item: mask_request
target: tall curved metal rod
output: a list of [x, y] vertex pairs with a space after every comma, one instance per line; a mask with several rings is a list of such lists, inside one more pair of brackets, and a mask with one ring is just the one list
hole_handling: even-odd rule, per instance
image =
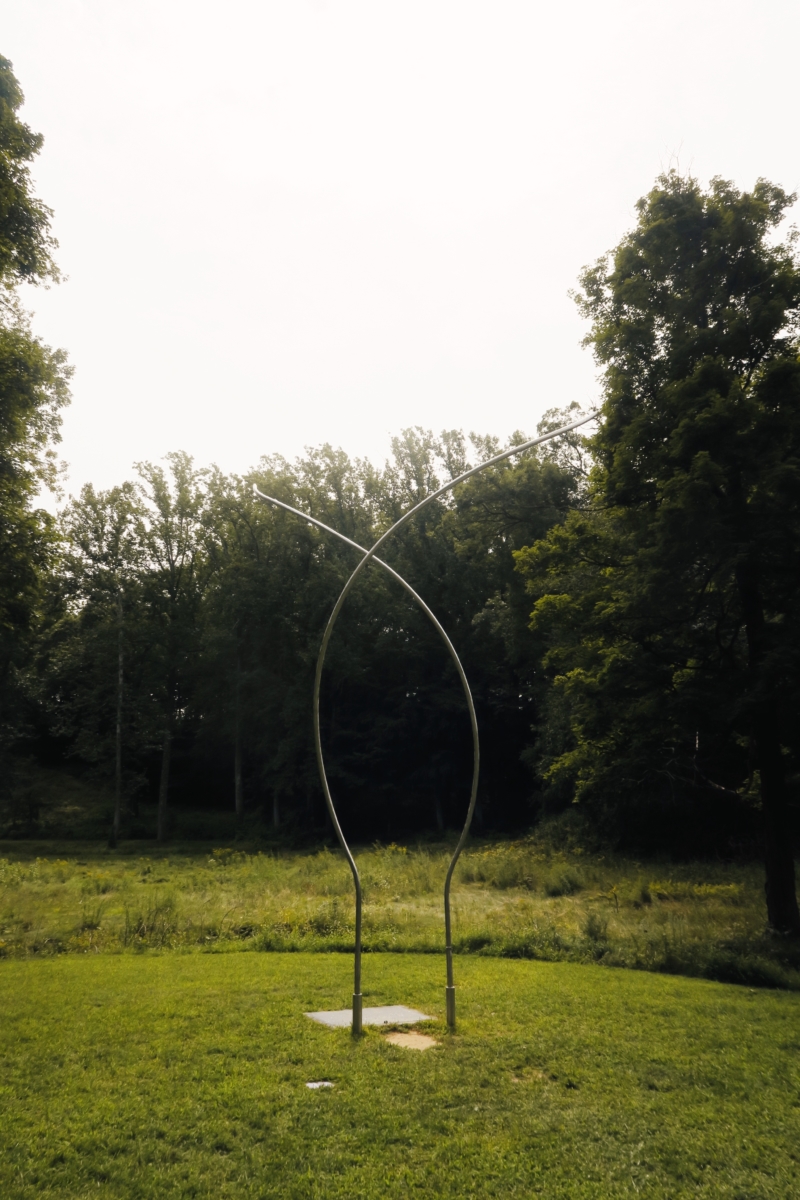
[[[421, 509], [479, 472], [571, 431], [595, 419], [596, 413], [590, 413], [575, 421], [505, 450], [457, 476], [417, 503], [387, 530], [363, 556], [345, 584], [327, 623], [317, 658], [317, 670], [314, 677], [314, 743], [320, 780], [336, 833], [352, 871], [356, 894], [355, 960], [353, 1007], [353, 1033], [361, 1033], [361, 883], [354, 859], [338, 821], [325, 771], [319, 721], [319, 697], [325, 657], [336, 621], [351, 588], [369, 561], [375, 557], [386, 540]], [[467, 838], [475, 810], [477, 791], [474, 786], [463, 830], [445, 877], [445, 949], [447, 965], [447, 987], [445, 991], [447, 1022], [453, 1028], [456, 1023], [456, 989], [453, 983], [450, 905], [450, 888], [453, 874]], [[405, 588], [409, 585], [398, 575]], [[307, 520], [306, 514], [298, 514]]]
[[[320, 725], [320, 696], [322, 672], [329, 642], [341, 609], [358, 576], [387, 539], [424, 507], [474, 475], [513, 456], [575, 429], [595, 418], [597, 414], [592, 412], [564, 426], [506, 450], [451, 480], [416, 504], [388, 529], [362, 558], [343, 587], [326, 626], [317, 660], [314, 689], [314, 728], [317, 759], [321, 781], [330, 809], [332, 804], [322, 755]], [[477, 792], [473, 791], [465, 823], [446, 874], [444, 894], [447, 977], [446, 998], [447, 1023], [452, 1029], [455, 1025], [455, 988], [453, 983], [450, 890], [453, 873], [468, 835], [474, 813]], [[353, 1034], [361, 1032], [360, 946], [360, 887], [357, 886], [357, 907], [355, 977], [353, 1004]], [[341, 842], [345, 845], [337, 820], [335, 826]], [[350, 852], [346, 850], [352, 870], [354, 866]]]
[[[471, 692], [465, 672], [455, 649], [446, 632], [432, 611], [406, 580], [384, 561], [373, 555], [372, 560], [381, 567], [402, 586], [429, 619], [445, 644], [460, 678], [469, 710], [473, 741], [473, 772], [469, 812], [470, 816], [474, 809], [479, 776], [479, 735], [476, 712]], [[318, 722], [315, 726], [317, 759], [326, 802], [337, 836], [347, 858], [353, 877], [356, 896], [356, 951], [353, 1014], [353, 1031], [358, 1034], [361, 1030], [361, 934], [362, 890], [358, 869], [342, 831], [330, 792], [322, 760]], [[254, 495], [333, 535], [366, 556], [367, 550], [338, 531], [306, 513], [262, 492], [254, 484]], [[445, 906], [446, 916], [447, 944], [450, 945], [449, 886]], [[452, 989], [452, 952], [448, 964], [448, 981]], [[358, 1021], [355, 1015], [358, 1008]]]

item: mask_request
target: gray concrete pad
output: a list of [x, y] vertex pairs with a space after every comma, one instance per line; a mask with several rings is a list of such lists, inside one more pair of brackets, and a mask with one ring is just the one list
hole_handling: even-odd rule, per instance
[[[362, 1012], [362, 1025], [382, 1025], [411, 1024], [435, 1019], [418, 1011], [403, 1005], [389, 1005], [374, 1007], [363, 1007]], [[352, 1023], [352, 1009], [305, 1013], [309, 1018], [331, 1027], [349, 1027]]]

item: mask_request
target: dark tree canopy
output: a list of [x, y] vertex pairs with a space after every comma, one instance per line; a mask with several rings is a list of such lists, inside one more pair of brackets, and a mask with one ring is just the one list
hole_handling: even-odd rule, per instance
[[50, 254], [55, 245], [49, 227], [50, 211], [32, 194], [29, 164], [40, 148], [43, 140], [16, 117], [23, 97], [8, 61], [0, 57], [0, 749], [17, 735], [24, 722], [18, 677], [27, 659], [56, 539], [52, 517], [35, 504], [39, 487], [54, 484], [56, 476], [53, 446], [59, 440], [60, 408], [67, 402], [69, 370], [63, 353], [51, 350], [33, 336], [15, 290], [21, 282], [35, 283], [58, 277]]
[[764, 809], [769, 919], [778, 929], [799, 929], [787, 808], [796, 785], [800, 747], [800, 366], [798, 355], [800, 272], [792, 243], [774, 244], [770, 236], [795, 198], [762, 180], [747, 194], [718, 179], [704, 192], [695, 181], [670, 172], [638, 206], [638, 225], [611, 255], [584, 273], [578, 301], [591, 326], [587, 340], [603, 370], [602, 424], [590, 444], [596, 460], [587, 505], [517, 559], [536, 598], [534, 625], [549, 640], [549, 664], [556, 677], [551, 711], [562, 715], [562, 736], [549, 746], [546, 774], [582, 799], [614, 808], [708, 795], [736, 800], [755, 790]]
[[[265, 458], [248, 479], [196, 470], [186, 455], [169, 455], [167, 469], [140, 463], [138, 481], [101, 493], [87, 486], [62, 514], [64, 552], [58, 577], [52, 580], [52, 621], [40, 644], [38, 684], [50, 729], [63, 739], [70, 755], [108, 778], [114, 768], [115, 701], [120, 644], [124, 655], [124, 773], [129, 796], [161, 792], [161, 835], [168, 833], [168, 795], [172, 803], [227, 804], [240, 787], [248, 812], [263, 810], [273, 825], [325, 829], [312, 740], [310, 700], [318, 643], [331, 607], [353, 566], [354, 551], [296, 518], [253, 499], [252, 482], [366, 544], [450, 471], [461, 470], [472, 447], [461, 434], [410, 430], [396, 440], [393, 457], [382, 471], [324, 446], [294, 463]], [[389, 837], [419, 826], [459, 824], [469, 791], [470, 731], [460, 683], [441, 644], [398, 586], [375, 569], [367, 571], [337, 627], [323, 689], [323, 722], [332, 783], [348, 822], [364, 836]], [[565, 516], [577, 486], [571, 473], [555, 461], [530, 455], [465, 485], [386, 549], [388, 557], [439, 613], [463, 657], [482, 715], [484, 762], [481, 802], [494, 824], [530, 820], [531, 783], [521, 757], [535, 709], [534, 664], [526, 628], [527, 600], [510, 551], [540, 536]]]

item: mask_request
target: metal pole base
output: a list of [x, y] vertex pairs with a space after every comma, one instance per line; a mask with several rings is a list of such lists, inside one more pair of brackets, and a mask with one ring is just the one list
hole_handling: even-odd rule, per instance
[[362, 993], [353, 994], [352, 1015], [352, 1033], [354, 1037], [362, 1034]]
[[456, 1023], [456, 1007], [455, 986], [447, 986], [445, 990], [446, 992], [446, 1018], [448, 1027], [454, 1030]]

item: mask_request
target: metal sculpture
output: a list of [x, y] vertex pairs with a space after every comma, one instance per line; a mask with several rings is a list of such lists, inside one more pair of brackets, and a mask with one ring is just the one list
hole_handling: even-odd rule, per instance
[[307, 522], [333, 535], [360, 552], [362, 557], [345, 584], [328, 621], [317, 660], [313, 697], [315, 749], [320, 778], [329, 814], [352, 873], [355, 891], [355, 947], [352, 1031], [355, 1036], [362, 1031], [361, 958], [362, 890], [358, 869], [340, 825], [328, 783], [322, 750], [320, 726], [320, 695], [322, 674], [328, 645], [342, 606], [361, 571], [371, 560], [383, 568], [404, 588], [429, 618], [447, 647], [460, 677], [469, 709], [473, 738], [473, 774], [469, 806], [463, 828], [446, 873], [444, 896], [446, 973], [446, 1014], [448, 1027], [455, 1028], [455, 989], [453, 972], [450, 891], [453, 874], [470, 829], [475, 807], [479, 774], [479, 737], [475, 709], [465, 672], [451, 641], [433, 613], [405, 579], [377, 556], [377, 551], [389, 537], [424, 507], [472, 476], [513, 456], [575, 429], [593, 419], [596, 414], [590, 413], [569, 424], [506, 450], [451, 480], [416, 504], [387, 530], [369, 550], [308, 514], [262, 492], [254, 484], [254, 493], [263, 500], [296, 515]]

